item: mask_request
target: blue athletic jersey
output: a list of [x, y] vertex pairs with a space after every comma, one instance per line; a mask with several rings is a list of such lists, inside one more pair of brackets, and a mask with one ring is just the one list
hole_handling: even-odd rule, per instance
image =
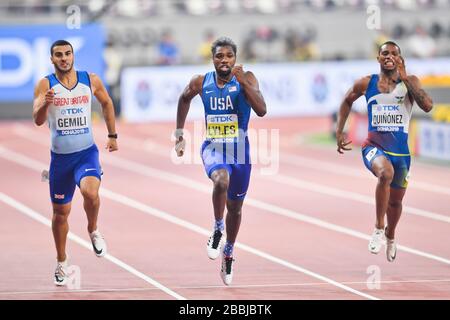
[[408, 92], [405, 84], [399, 80], [396, 85], [393, 91], [389, 93], [381, 93], [378, 89], [379, 76], [375, 74], [371, 76], [365, 96], [367, 101], [368, 115], [368, 137], [364, 145], [374, 145], [393, 155], [409, 155], [408, 140], [408, 132], [412, 109], [412, 104], [408, 96]]
[[216, 142], [233, 143], [237, 143], [243, 139], [247, 141], [246, 135], [250, 116], [251, 108], [247, 101], [239, 83], [234, 76], [229, 82], [225, 84], [223, 88], [219, 88], [216, 81], [216, 75], [214, 71], [205, 74], [203, 82], [201, 95], [205, 113], [206, 137], [206, 141]]
[[215, 72], [209, 72], [204, 77], [202, 89], [202, 97], [205, 113], [206, 139], [201, 148], [201, 154], [206, 173], [210, 177], [215, 170], [222, 169], [226, 169], [230, 176], [230, 182], [227, 193], [228, 198], [234, 200], [240, 200], [244, 199], [249, 185], [251, 169], [250, 153], [247, 132], [251, 109], [239, 84], [234, 76], [223, 88], [219, 88], [217, 85]]

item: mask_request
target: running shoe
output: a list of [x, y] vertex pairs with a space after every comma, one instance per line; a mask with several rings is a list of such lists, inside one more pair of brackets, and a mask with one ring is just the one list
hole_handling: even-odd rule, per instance
[[67, 266], [67, 257], [65, 262], [57, 262], [57, 264], [54, 275], [54, 284], [58, 286], [65, 286], [67, 282], [68, 278], [67, 271], [68, 264]]
[[389, 262], [393, 262], [394, 261], [396, 257], [396, 253], [397, 249], [395, 240], [393, 239], [386, 239], [386, 253], [387, 259]]
[[232, 258], [234, 257], [228, 257], [224, 255], [222, 255], [222, 256], [221, 277], [225, 285], [229, 285], [232, 283], [233, 273], [233, 262], [236, 260]]
[[209, 258], [214, 260], [215, 259], [219, 256], [221, 252], [221, 248], [223, 244], [223, 233], [219, 230], [215, 230], [211, 235], [208, 240], [207, 245], [207, 253]]
[[378, 254], [380, 250], [383, 243], [383, 241], [385, 238], [385, 234], [383, 229], [379, 229], [375, 228], [372, 234], [372, 237], [369, 243], [368, 248], [370, 252], [374, 254]]
[[91, 242], [92, 242], [93, 249], [97, 257], [103, 257], [107, 252], [107, 247], [104, 238], [98, 230], [94, 231], [95, 232], [90, 233]]

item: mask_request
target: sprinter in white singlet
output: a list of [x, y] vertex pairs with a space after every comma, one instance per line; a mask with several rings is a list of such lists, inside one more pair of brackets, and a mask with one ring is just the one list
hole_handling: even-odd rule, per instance
[[[408, 146], [408, 131], [412, 108], [414, 102], [425, 112], [431, 111], [433, 104], [432, 100], [422, 88], [419, 80], [416, 76], [406, 74], [404, 59], [401, 55], [400, 47], [392, 41], [388, 41], [380, 46], [377, 59], [380, 66], [380, 73], [367, 76], [356, 81], [347, 93], [341, 103], [336, 134], [338, 149], [339, 154], [351, 149], [347, 146], [352, 142], [346, 141], [343, 130], [353, 102], [361, 96], [365, 94], [368, 111], [368, 137], [363, 145], [362, 152], [363, 160], [366, 166], [378, 179], [375, 195], [376, 203], [376, 217], [375, 228], [368, 246], [370, 252], [376, 254], [380, 251], [383, 243], [386, 238], [386, 254], [388, 262], [393, 262], [396, 257], [395, 231], [402, 212], [402, 201], [407, 188], [410, 163], [410, 154]], [[387, 225], [385, 225], [385, 215], [387, 219]]]
[[55, 72], [40, 80], [36, 86], [34, 94], [33, 115], [34, 123], [39, 126], [47, 121], [51, 132], [51, 160], [49, 174], [50, 195], [53, 208], [52, 228], [57, 254], [57, 265], [54, 276], [54, 283], [59, 286], [65, 285], [68, 279], [67, 270], [66, 240], [69, 229], [68, 224], [72, 198], [77, 184], [84, 199], [84, 207], [88, 221], [88, 230], [95, 254], [100, 258], [106, 254], [107, 248], [103, 237], [97, 228], [97, 222], [100, 202], [99, 193], [101, 174], [98, 149], [93, 140], [91, 121], [91, 110], [92, 94], [101, 104], [108, 132], [108, 141], [106, 147], [110, 152], [117, 150], [117, 134], [115, 128], [115, 117], [113, 103], [99, 77], [84, 71], [76, 71], [73, 67], [74, 61], [73, 46], [65, 40], [58, 40], [52, 44], [50, 52]]

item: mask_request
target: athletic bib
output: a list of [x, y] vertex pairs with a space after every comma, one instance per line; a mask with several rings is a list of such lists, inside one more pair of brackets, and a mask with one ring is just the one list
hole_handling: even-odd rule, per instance
[[405, 127], [409, 125], [409, 114], [404, 106], [397, 104], [374, 104], [372, 107], [372, 115], [371, 124], [374, 129], [375, 127], [377, 131], [387, 131], [391, 132], [400, 131], [405, 132]]
[[[56, 129], [58, 136], [75, 135], [84, 134], [89, 133], [89, 127], [88, 116], [91, 116], [86, 112], [85, 108], [74, 105], [74, 107], [70, 107], [66, 108], [62, 107], [55, 112], [56, 120]], [[84, 100], [86, 101], [79, 101], [83, 104], [89, 104], [89, 96], [81, 96], [73, 99]]]
[[239, 131], [238, 118], [237, 114], [222, 114], [218, 115], [207, 115], [206, 121], [207, 123], [207, 139], [220, 139], [237, 138], [239, 135]]

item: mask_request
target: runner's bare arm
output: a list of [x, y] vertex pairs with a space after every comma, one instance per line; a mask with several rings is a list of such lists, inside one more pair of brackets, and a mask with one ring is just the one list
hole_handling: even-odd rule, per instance
[[183, 130], [185, 123], [186, 118], [189, 110], [191, 101], [196, 95], [201, 93], [204, 76], [202, 75], [195, 75], [183, 91], [179, 98], [178, 103], [176, 124], [175, 137], [175, 151], [179, 157], [183, 156], [186, 142], [183, 138]]
[[433, 106], [433, 102], [430, 96], [422, 89], [421, 84], [419, 80], [416, 76], [412, 75], [411, 75], [406, 78], [408, 79], [403, 80], [408, 90], [408, 92], [412, 97], [417, 104], [422, 110], [426, 112], [430, 112], [432, 110]]
[[404, 58], [401, 56], [396, 57], [396, 62], [398, 66], [398, 70], [400, 78], [407, 87], [409, 96], [412, 98], [423, 111], [428, 112], [432, 110], [433, 106], [433, 102], [430, 96], [422, 89], [421, 84], [418, 78], [414, 75], [407, 75]]
[[356, 81], [353, 86], [349, 89], [344, 98], [340, 106], [337, 123], [336, 133], [337, 147], [338, 145], [337, 151], [342, 154], [344, 150], [345, 151], [351, 150], [351, 148], [347, 147], [352, 141], [346, 141], [345, 137], [343, 133], [344, 127], [350, 113], [353, 102], [363, 95], [364, 95], [371, 77], [367, 76]]
[[[90, 76], [91, 85], [93, 94], [97, 99], [101, 105], [103, 114], [109, 135], [116, 134], [115, 121], [115, 113], [113, 104], [112, 100], [109, 95], [100, 78], [95, 74], [91, 73]], [[109, 138], [106, 147], [110, 152], [118, 149], [117, 144], [117, 139], [113, 138]]]
[[39, 126], [45, 123], [47, 119], [48, 106], [53, 102], [54, 93], [53, 89], [49, 89], [49, 82], [47, 78], [42, 78], [36, 85], [34, 91], [33, 114], [33, 119], [35, 124]]
[[189, 83], [183, 91], [179, 98], [178, 103], [177, 114], [176, 129], [183, 129], [188, 112], [190, 107], [190, 103], [193, 98], [198, 94], [200, 94], [204, 77], [203, 75], [195, 75], [190, 81]]

